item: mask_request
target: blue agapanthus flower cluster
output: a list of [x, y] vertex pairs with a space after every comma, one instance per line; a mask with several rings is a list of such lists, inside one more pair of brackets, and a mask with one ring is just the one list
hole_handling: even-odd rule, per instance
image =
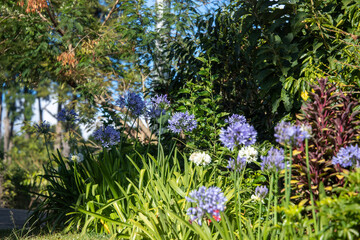
[[230, 158], [229, 162], [228, 160], [228, 164], [227, 168], [231, 169], [231, 170], [240, 172], [246, 165], [247, 162], [245, 157], [242, 157], [238, 156], [236, 162], [234, 159]]
[[154, 107], [164, 109], [168, 109], [166, 108], [170, 107], [170, 102], [167, 98], [167, 94], [163, 95], [163, 94], [159, 95], [154, 96], [156, 97], [151, 98], [151, 102], [152, 102]]
[[190, 192], [189, 197], [186, 197], [187, 201], [191, 202], [196, 203], [196, 207], [192, 207], [187, 210], [187, 213], [190, 217], [190, 222], [196, 221], [200, 226], [202, 223], [202, 219], [205, 217], [206, 213], [210, 214], [215, 220], [220, 221], [220, 212], [223, 212], [225, 209], [225, 204], [227, 200], [220, 188], [216, 187], [211, 187], [207, 188], [203, 186], [198, 189], [199, 190], [194, 190]]
[[169, 107], [170, 106], [170, 102], [167, 98], [167, 94], [163, 95], [156, 95], [155, 97], [151, 98], [151, 105], [149, 108], [148, 112], [148, 116], [151, 118], [157, 118], [161, 116], [161, 115], [165, 115], [166, 111]]
[[138, 117], [144, 113], [145, 107], [145, 102], [142, 98], [141, 95], [134, 92], [129, 92], [123, 96], [119, 96], [121, 97], [116, 101], [116, 104], [121, 108], [125, 108], [125, 107], [130, 111], [133, 116]]
[[338, 164], [344, 168], [354, 166], [354, 164], [356, 168], [359, 168], [360, 166], [360, 149], [358, 146], [358, 144], [354, 145], [351, 145], [346, 147], [342, 147], [337, 154], [337, 156], [332, 158], [334, 159], [332, 161], [334, 165], [337, 164]]
[[272, 147], [268, 152], [268, 155], [266, 156], [261, 156], [262, 164], [261, 162], [261, 167], [262, 171], [266, 171], [264, 170], [271, 171], [279, 171], [285, 168], [285, 164], [284, 162], [285, 158], [284, 155], [284, 151], [283, 149], [279, 149], [281, 150]]
[[242, 124], [246, 123], [246, 119], [245, 116], [236, 114], [231, 115], [227, 120], [226, 118], [225, 123], [232, 124], [236, 123], [240, 123]]
[[50, 129], [50, 123], [45, 120], [39, 124], [34, 124], [34, 126], [38, 134], [45, 134], [49, 133]]
[[266, 196], [268, 192], [268, 188], [265, 186], [259, 186], [257, 187], [256, 187], [255, 191], [255, 195], [259, 196], [259, 198], [264, 199]]
[[297, 146], [306, 139], [309, 139], [311, 136], [311, 126], [307, 125], [293, 125], [289, 122], [281, 121], [283, 122], [281, 122], [275, 126], [275, 132], [274, 136], [275, 136], [277, 142], [284, 145], [295, 145]]
[[231, 124], [226, 128], [222, 128], [220, 135], [220, 141], [228, 148], [232, 151], [235, 147], [238, 147], [242, 145], [247, 146], [255, 144], [257, 135], [257, 133], [253, 126], [247, 123], [245, 117], [240, 115], [235, 114], [230, 117], [225, 121]]
[[111, 126], [104, 127], [102, 127], [97, 130], [93, 133], [94, 139], [100, 141], [102, 145], [104, 148], [108, 148], [119, 143], [120, 141], [120, 132], [115, 129]]
[[257, 201], [264, 203], [264, 201], [263, 201], [268, 193], [268, 188], [265, 186], [257, 186], [255, 190], [255, 194], [251, 196], [251, 199]]
[[187, 111], [186, 113], [180, 112], [176, 112], [168, 122], [169, 124], [168, 129], [175, 133], [188, 132], [190, 132], [194, 130], [197, 126], [197, 122], [194, 115], [190, 115]]
[[72, 123], [77, 121], [79, 120], [78, 116], [80, 116], [74, 111], [76, 110], [64, 108], [60, 110], [60, 111], [57, 115], [58, 122], [59, 121], [68, 122]]

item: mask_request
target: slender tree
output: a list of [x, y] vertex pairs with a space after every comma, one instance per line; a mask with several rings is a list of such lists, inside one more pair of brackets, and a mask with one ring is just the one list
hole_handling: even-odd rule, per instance
[[3, 91], [1, 87], [0, 90], [0, 140], [2, 136], [2, 119], [3, 105], [2, 107], [3, 101]]
[[166, 61], [166, 46], [168, 43], [170, 30], [167, 16], [170, 12], [170, 4], [171, 6], [170, 0], [156, 0], [156, 32], [158, 36], [155, 41], [154, 68], [155, 72], [154, 73], [154, 80], [160, 82], [169, 81], [169, 65]]

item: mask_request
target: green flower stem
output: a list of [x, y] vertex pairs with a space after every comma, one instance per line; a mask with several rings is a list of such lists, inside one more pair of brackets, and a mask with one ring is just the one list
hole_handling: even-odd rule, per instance
[[240, 188], [243, 176], [244, 176], [245, 166], [241, 173], [240, 177], [239, 179], [239, 175], [238, 171], [234, 170], [232, 173], [232, 177], [234, 182], [235, 188], [235, 210], [236, 214], [239, 214], [239, 216], [237, 220], [238, 222], [239, 231], [240, 239], [242, 239], [242, 232], [241, 213], [241, 205], [240, 192]]
[[140, 119], [138, 116], [137, 121], [136, 135], [135, 142], [135, 148], [134, 146], [135, 150], [139, 141], [138, 139], [139, 129], [139, 123]]
[[[285, 179], [286, 181], [285, 183], [286, 205], [284, 206], [288, 207], [290, 202], [291, 190], [291, 183], [292, 173], [291, 175], [292, 169], [292, 147], [290, 144], [289, 151], [289, 170], [287, 166], [287, 161], [285, 164], [286, 169], [285, 172]], [[288, 175], [287, 173], [288, 171]]]
[[149, 148], [151, 144], [151, 140], [153, 135], [153, 131], [151, 131], [149, 142], [147, 147], [146, 156], [149, 152]]
[[160, 149], [161, 138], [162, 122], [162, 112], [161, 110], [159, 121], [159, 132], [158, 136], [159, 134], [158, 141], [158, 146], [157, 159], [159, 159]]
[[197, 188], [198, 180], [197, 182], [198, 175], [197, 174], [197, 170], [195, 164], [191, 162], [192, 170], [193, 168], [194, 182], [194, 188]]
[[74, 161], [73, 164], [74, 162], [74, 177], [76, 185], [77, 188], [79, 192], [83, 193], [81, 186], [82, 186], [81, 182], [79, 178], [80, 173], [78, 172], [77, 167], [77, 162]]
[[[124, 131], [126, 128], [127, 121], [128, 117], [128, 108], [126, 108], [126, 110], [124, 122]], [[129, 133], [128, 134], [129, 136]]]
[[318, 232], [317, 219], [315, 209], [315, 205], [314, 201], [313, 194], [311, 186], [311, 180], [310, 173], [309, 158], [308, 143], [308, 139], [305, 139], [305, 143], [306, 159], [307, 172], [308, 184], [310, 195], [311, 202], [312, 208], [313, 219], [314, 219], [315, 232], [316, 236]]
[[48, 156], [49, 160], [51, 160], [49, 152], [47, 138], [46, 139], [46, 134], [44, 133], [45, 146], [46, 146]]
[[[276, 228], [277, 224], [277, 208], [278, 196], [277, 198], [278, 190], [278, 172], [276, 169], [275, 176], [275, 181], [274, 185], [275, 183], [274, 199], [274, 225]], [[278, 239], [278, 235], [276, 233], [276, 239]]]
[[290, 202], [291, 191], [291, 187], [292, 171], [292, 147], [290, 144], [289, 155], [289, 176], [288, 185], [289, 183], [288, 188], [287, 204], [287, 206], [288, 206]]
[[[241, 204], [240, 189], [244, 176], [244, 174], [246, 169], [246, 165], [245, 165], [241, 172], [241, 174], [239, 184], [237, 188], [237, 192], [236, 190], [237, 196], [236, 194], [237, 198], [237, 204], [235, 205], [239, 206], [239, 231], [240, 239], [242, 239], [242, 230], [241, 213]], [[235, 174], [238, 175], [238, 173]]]
[[231, 175], [232, 175], [233, 180], [235, 187], [235, 213], [238, 214], [239, 214], [239, 218], [237, 218], [237, 222], [239, 229], [239, 234], [241, 237], [241, 213], [239, 209], [240, 206], [239, 205], [237, 199], [238, 201], [238, 186], [237, 182], [238, 178], [238, 174], [237, 171], [233, 171]]
[[[126, 124], [128, 116], [128, 108], [126, 108], [125, 119], [124, 118], [124, 123], [122, 131], [125, 131], [126, 129]], [[122, 148], [122, 143], [125, 141], [120, 141], [119, 151], [121, 152]], [[126, 139], [127, 139], [130, 133], [130, 131], [129, 131], [126, 137]]]
[[73, 153], [75, 149], [76, 143], [77, 141], [76, 140], [75, 133], [74, 135], [75, 130], [70, 127], [69, 126], [69, 131], [68, 129], [69, 135], [70, 151], [70, 153]]
[[269, 195], [267, 209], [266, 221], [268, 221], [269, 217], [270, 210], [272, 198], [273, 196], [273, 188], [274, 178], [274, 174], [272, 171], [270, 178], [270, 184]]
[[262, 203], [260, 200], [259, 211], [259, 219], [258, 228], [258, 232], [257, 239], [260, 240], [260, 236], [261, 222], [262, 208]]
[[[285, 160], [285, 173], [284, 180], [285, 196], [286, 199], [285, 203], [286, 208], [288, 205], [287, 197], [288, 195], [288, 171], [286, 157]], [[285, 144], [284, 151], [284, 155], [287, 156], [287, 148]]]

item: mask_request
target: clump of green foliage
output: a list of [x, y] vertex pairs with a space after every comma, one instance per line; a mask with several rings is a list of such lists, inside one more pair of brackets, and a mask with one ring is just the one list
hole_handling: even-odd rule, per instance
[[318, 202], [317, 210], [323, 225], [323, 231], [322, 235], [327, 239], [357, 239], [360, 235], [360, 200], [359, 196], [360, 188], [360, 170], [358, 167], [355, 171], [351, 171], [343, 175], [345, 181], [344, 186], [334, 189], [332, 196], [327, 196], [324, 194]]
[[42, 143], [42, 139], [36, 137], [35, 133], [31, 135], [23, 134], [13, 138], [13, 142], [14, 146], [11, 151], [7, 153], [12, 163], [4, 165], [1, 171], [3, 178], [3, 194], [1, 197], [4, 206], [12, 208], [29, 209], [33, 205], [37, 205], [36, 198], [31, 192], [42, 192], [45, 183], [41, 186], [41, 180], [38, 176], [41, 172], [42, 167], [48, 160], [46, 149]]

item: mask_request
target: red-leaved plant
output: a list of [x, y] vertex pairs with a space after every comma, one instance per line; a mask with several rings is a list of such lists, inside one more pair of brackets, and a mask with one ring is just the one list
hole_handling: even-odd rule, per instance
[[[319, 184], [323, 183], [326, 190], [330, 190], [332, 188], [343, 184], [342, 175], [337, 174], [344, 170], [339, 166], [332, 165], [332, 159], [337, 153], [341, 147], [350, 145], [355, 142], [360, 135], [359, 126], [360, 121], [357, 117], [360, 113], [354, 109], [360, 104], [358, 99], [353, 98], [351, 94], [346, 94], [335, 86], [335, 84], [328, 84], [328, 78], [318, 79], [318, 85], [311, 85], [313, 91], [309, 93], [309, 98], [302, 108], [302, 114], [297, 115], [298, 124], [306, 124], [311, 125], [313, 137], [309, 140], [309, 153], [310, 165], [311, 187], [316, 199], [319, 193]], [[295, 167], [294, 172], [294, 180], [296, 180], [298, 192], [304, 197], [304, 193], [308, 196], [309, 190], [306, 173], [305, 148], [304, 144], [298, 149], [301, 153], [295, 156], [294, 163]]]

